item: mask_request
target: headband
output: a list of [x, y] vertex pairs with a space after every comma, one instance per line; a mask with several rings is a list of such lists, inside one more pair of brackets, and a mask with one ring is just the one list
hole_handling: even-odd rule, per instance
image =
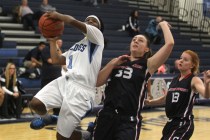
[[92, 15], [88, 16], [85, 20], [86, 20], [86, 19], [91, 17], [96, 19], [99, 25], [99, 29], [101, 29], [101, 23], [98, 17], [94, 15]]

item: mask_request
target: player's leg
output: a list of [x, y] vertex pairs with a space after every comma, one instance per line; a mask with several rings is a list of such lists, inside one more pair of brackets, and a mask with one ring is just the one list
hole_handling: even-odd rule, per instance
[[[57, 128], [57, 133], [58, 131], [57, 138], [59, 140], [73, 139], [77, 140], [76, 139], [81, 137], [81, 133], [76, 131], [74, 132], [75, 128], [79, 125], [81, 121], [92, 108], [94, 95], [95, 94], [94, 90], [91, 90], [84, 87], [75, 83], [68, 83], [71, 85], [70, 88], [67, 89], [68, 93], [63, 100], [58, 119]], [[69, 87], [68, 84], [67, 87]], [[73, 133], [75, 134], [73, 135], [72, 135]]]
[[43, 102], [42, 102], [38, 99], [36, 97], [32, 97], [34, 98], [29, 102], [29, 107], [37, 113], [37, 114], [42, 115], [46, 114], [47, 112], [46, 108]]
[[57, 124], [58, 116], [54, 115], [50, 115], [48, 114], [42, 117], [38, 117], [32, 120], [30, 124], [30, 127], [35, 130], [38, 130], [43, 128], [48, 125], [53, 125]]
[[65, 84], [65, 80], [64, 77], [60, 77], [60, 78], [54, 80], [41, 89], [33, 98], [29, 104], [29, 107], [34, 110], [37, 114], [41, 115], [45, 115], [49, 109], [55, 108], [59, 108], [62, 104], [62, 95], [61, 93], [66, 91], [61, 91], [61, 89], [66, 89], [64, 88]]
[[178, 139], [189, 140], [191, 137], [193, 133], [194, 129], [194, 124], [193, 120], [185, 119], [187, 120], [183, 119], [185, 120], [181, 120], [179, 121], [179, 125], [177, 125], [177, 128], [179, 128], [175, 130], [173, 136], [170, 138], [174, 139]]
[[163, 130], [163, 135], [161, 139], [161, 140], [176, 139], [180, 139], [189, 140], [193, 133], [194, 129], [194, 127], [193, 120], [180, 120], [182, 119], [175, 120], [174, 118], [174, 120], [167, 122]]
[[[38, 117], [32, 120], [30, 124], [30, 127], [33, 129], [38, 130], [44, 128], [44, 127], [49, 125], [53, 125], [57, 124], [58, 116], [56, 115], [47, 114], [47, 115], [40, 117]], [[91, 114], [96, 114], [101, 108], [102, 110], [103, 105], [99, 105], [95, 106], [91, 112]], [[88, 125], [88, 131], [92, 133], [94, 125], [93, 121], [92, 123], [91, 121]]]
[[86, 131], [78, 130], [74, 130], [70, 138], [66, 138], [64, 137], [58, 133], [56, 134], [57, 140], [87, 140], [91, 137], [90, 136], [89, 134], [91, 134]]
[[100, 115], [96, 118], [95, 125], [95, 126], [93, 134], [94, 140], [112, 140], [114, 139], [113, 134], [115, 132], [115, 128], [117, 125], [116, 117], [116, 113], [115, 112], [111, 110], [112, 111], [104, 109], [98, 113]]

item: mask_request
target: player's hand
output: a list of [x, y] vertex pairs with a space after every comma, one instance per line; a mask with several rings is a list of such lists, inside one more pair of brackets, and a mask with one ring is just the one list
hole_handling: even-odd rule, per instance
[[150, 106], [150, 101], [152, 100], [146, 99], [144, 101], [144, 105], [148, 106], [149, 104]]
[[152, 100], [153, 98], [154, 97], [150, 94], [149, 93], [147, 99]]
[[61, 14], [55, 11], [48, 11], [50, 12], [46, 12], [46, 16], [53, 19], [59, 19], [59, 17]]
[[203, 72], [204, 76], [204, 80], [205, 84], [210, 84], [210, 70], [205, 71]]
[[61, 38], [59, 37], [55, 37], [53, 38], [46, 38], [48, 42], [52, 41], [56, 41], [55, 42], [59, 39]]
[[130, 58], [131, 57], [127, 55], [124, 55], [120, 56], [116, 58], [112, 59], [111, 63], [113, 64], [111, 65], [117, 66], [122, 64], [123, 63], [127, 62]]
[[166, 21], [162, 21], [157, 25], [157, 29], [162, 29], [160, 28], [164, 25], [167, 25], [171, 30], [172, 26]]

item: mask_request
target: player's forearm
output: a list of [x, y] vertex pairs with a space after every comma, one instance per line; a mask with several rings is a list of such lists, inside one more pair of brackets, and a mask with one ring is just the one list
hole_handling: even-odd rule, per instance
[[56, 40], [51, 40], [50, 43], [50, 53], [52, 61], [52, 64], [61, 64], [59, 63], [59, 59], [61, 55], [61, 54], [58, 53], [57, 49]]
[[77, 19], [75, 19], [75, 18], [69, 15], [62, 14], [58, 13], [57, 15], [57, 19], [58, 19], [65, 22], [66, 23], [70, 24]]
[[157, 99], [149, 100], [150, 101], [146, 104], [150, 106], [164, 105], [165, 103], [165, 98], [167, 97], [163, 96]]
[[69, 24], [73, 26], [81, 31], [86, 34], [87, 32], [86, 26], [85, 23], [81, 22], [82, 21], [77, 20], [73, 17], [69, 15], [62, 14], [57, 12], [49, 12], [48, 15], [51, 19], [52, 18], [60, 20], [67, 24]]
[[99, 87], [97, 86], [101, 86], [106, 83], [114, 67], [115, 66], [110, 63], [108, 63], [99, 73], [96, 86]]
[[162, 64], [166, 62], [166, 61], [170, 55], [172, 51], [174, 44], [174, 40], [168, 24], [168, 23], [164, 21], [164, 22], [159, 23], [159, 25], [161, 28], [163, 32], [164, 36], [165, 42], [164, 46], [160, 47], [162, 48], [158, 50], [152, 57], [148, 59], [148, 68], [150, 73], [153, 74]]

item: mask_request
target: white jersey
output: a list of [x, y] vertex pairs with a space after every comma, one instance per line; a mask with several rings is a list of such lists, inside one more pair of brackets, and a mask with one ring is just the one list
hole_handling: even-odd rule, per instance
[[[98, 74], [101, 67], [103, 48], [104, 50], [104, 38], [102, 32], [97, 28], [93, 26], [86, 24], [87, 32], [86, 37], [80, 41], [76, 43], [66, 52], [62, 54], [62, 55], [66, 57], [66, 66], [68, 70], [66, 74], [68, 76], [74, 80], [81, 84], [92, 87], [95, 87]], [[92, 47], [91, 44], [96, 44]]]

